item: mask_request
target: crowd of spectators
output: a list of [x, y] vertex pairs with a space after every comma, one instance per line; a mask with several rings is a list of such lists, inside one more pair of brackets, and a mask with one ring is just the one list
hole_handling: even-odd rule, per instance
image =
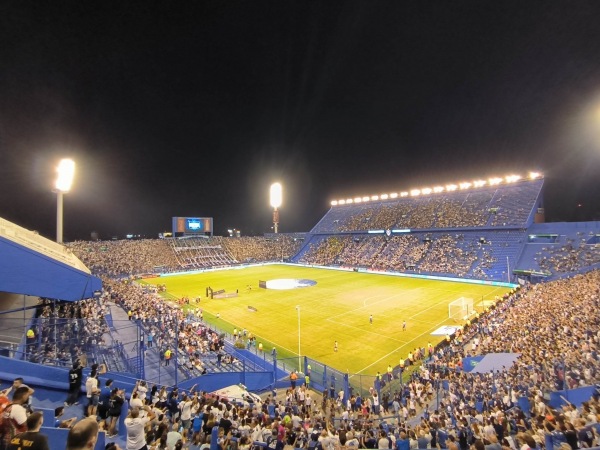
[[438, 228], [454, 228], [492, 226], [524, 226], [532, 211], [541, 187], [540, 181], [508, 186], [501, 186], [475, 191], [461, 191], [428, 195], [419, 197], [408, 197], [376, 202], [346, 204], [333, 207], [312, 231], [320, 233], [351, 232], [363, 232], [370, 229], [410, 228], [415, 229]]
[[154, 273], [157, 267], [166, 272], [178, 269], [178, 263], [174, 253], [169, 246], [167, 240], [157, 239], [144, 239], [142, 240], [81, 241], [76, 241], [66, 245], [94, 274], [112, 277], [127, 277], [132, 275]]
[[564, 245], [557, 245], [545, 248], [536, 254], [536, 259], [540, 268], [551, 273], [565, 273], [576, 272], [584, 268], [600, 263], [600, 244], [587, 244], [586, 237], [577, 239], [567, 238]]
[[143, 274], [173, 272], [251, 262], [263, 262], [287, 260], [297, 253], [303, 241], [294, 237], [282, 235], [276, 238], [256, 237], [227, 238], [219, 237], [204, 238], [121, 240], [91, 242], [87, 241], [76, 241], [66, 245], [94, 274], [112, 277], [128, 277]]
[[303, 241], [286, 235], [281, 235], [276, 238], [268, 237], [251, 237], [229, 238], [219, 238], [224, 248], [239, 262], [257, 262], [278, 261], [287, 260], [292, 257], [298, 252]]
[[36, 316], [26, 334], [26, 357], [27, 361], [49, 365], [69, 366], [80, 356], [95, 358], [98, 347], [102, 347], [105, 343], [105, 334], [109, 331], [104, 317], [108, 309], [103, 301], [91, 299], [79, 302], [64, 302], [40, 299], [36, 311]]
[[350, 236], [335, 236], [319, 239], [315, 245], [311, 243], [309, 249], [300, 257], [300, 262], [307, 264], [324, 265], [342, 265], [354, 267], [364, 267], [380, 270], [404, 272], [409, 271], [448, 274], [465, 277], [475, 268], [481, 268], [476, 274], [482, 278], [486, 277], [485, 269], [495, 262], [490, 246], [484, 246], [477, 235], [471, 235], [467, 238], [462, 234], [444, 234], [411, 234], [387, 237], [383, 235], [354, 237]]
[[180, 306], [164, 301], [152, 287], [139, 285], [126, 280], [117, 280], [105, 279], [104, 283], [105, 289], [109, 290], [112, 299], [127, 312], [131, 320], [140, 324], [145, 335], [144, 344], [148, 350], [153, 350], [158, 352], [165, 365], [169, 364], [166, 352], [177, 352], [179, 366], [186, 369], [196, 376], [207, 373], [207, 360], [216, 360], [220, 362], [227, 359], [225, 354], [223, 336], [205, 326], [202, 317], [202, 310], [198, 309], [196, 315], [184, 313]]

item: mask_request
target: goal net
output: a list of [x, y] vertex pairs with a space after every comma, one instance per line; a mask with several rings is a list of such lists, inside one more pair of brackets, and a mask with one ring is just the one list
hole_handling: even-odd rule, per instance
[[474, 309], [474, 302], [472, 298], [461, 297], [449, 303], [448, 307], [449, 309], [449, 318], [457, 321], [461, 321], [465, 320], [473, 313]]

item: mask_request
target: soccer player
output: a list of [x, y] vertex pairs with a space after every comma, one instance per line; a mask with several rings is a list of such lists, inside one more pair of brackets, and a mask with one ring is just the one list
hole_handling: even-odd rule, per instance
[[369, 318], [370, 324], [374, 323], [373, 322], [373, 315], [371, 314]]
[[404, 319], [403, 323], [403, 327], [402, 325], [403, 331], [403, 332], [406, 331], [406, 322]]
[[337, 352], [338, 350], [338, 344], [337, 339], [334, 343], [334, 352]]

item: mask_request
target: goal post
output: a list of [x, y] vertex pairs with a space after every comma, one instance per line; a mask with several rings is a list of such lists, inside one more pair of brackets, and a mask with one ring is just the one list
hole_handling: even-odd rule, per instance
[[461, 297], [449, 303], [448, 310], [449, 318], [454, 320], [458, 322], [466, 320], [474, 311], [474, 300], [471, 298]]

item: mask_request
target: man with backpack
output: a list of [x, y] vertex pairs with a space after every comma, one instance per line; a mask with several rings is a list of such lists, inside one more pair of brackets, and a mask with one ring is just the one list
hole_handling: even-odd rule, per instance
[[0, 450], [7, 449], [13, 437], [17, 434], [27, 431], [27, 411], [25, 407], [27, 403], [30, 393], [30, 389], [25, 386], [21, 386], [14, 391], [12, 399], [12, 403], [5, 404], [4, 408], [0, 413]]

